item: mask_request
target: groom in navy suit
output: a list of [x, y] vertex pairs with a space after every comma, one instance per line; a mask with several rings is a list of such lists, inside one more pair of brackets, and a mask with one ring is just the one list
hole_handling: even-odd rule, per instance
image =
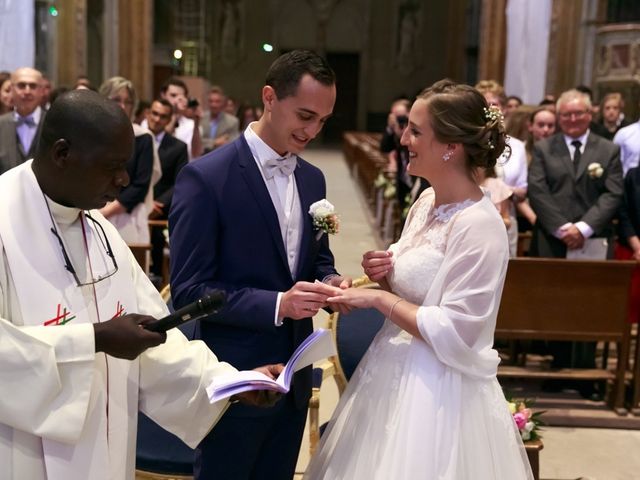
[[[176, 184], [169, 220], [171, 236], [171, 284], [174, 304], [178, 308], [196, 300], [215, 288], [227, 291], [227, 305], [221, 312], [201, 322], [201, 337], [219, 358], [241, 369], [272, 363], [286, 362], [294, 350], [313, 330], [311, 317], [326, 305], [333, 287], [347, 288], [351, 283], [337, 274], [326, 234], [319, 235], [308, 212], [311, 204], [326, 196], [325, 181], [321, 171], [297, 156], [320, 131], [332, 112], [336, 98], [335, 75], [324, 59], [311, 51], [296, 50], [280, 56], [270, 67], [262, 93], [265, 113], [258, 122], [252, 123], [238, 139], [189, 164], [181, 171]], [[295, 375], [291, 391], [271, 409], [260, 409], [234, 403], [197, 450], [194, 471], [195, 479], [249, 479], [292, 480], [302, 437], [311, 387], [311, 370], [306, 368]]]

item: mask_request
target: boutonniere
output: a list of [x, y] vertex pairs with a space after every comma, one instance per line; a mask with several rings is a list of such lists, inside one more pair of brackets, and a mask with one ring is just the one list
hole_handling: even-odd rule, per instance
[[589, 164], [587, 168], [588, 175], [592, 178], [594, 179], [602, 177], [604, 170], [601, 165], [601, 164], [597, 162], [592, 162], [594, 163]]
[[314, 229], [317, 230], [316, 240], [320, 239], [324, 233], [330, 234], [334, 234], [338, 233], [339, 227], [339, 220], [337, 215], [336, 215], [334, 206], [324, 198], [322, 200], [315, 202], [310, 206], [309, 213], [313, 220]]

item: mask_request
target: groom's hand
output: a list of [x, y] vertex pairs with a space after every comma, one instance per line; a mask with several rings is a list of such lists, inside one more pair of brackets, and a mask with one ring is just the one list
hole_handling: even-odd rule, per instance
[[[345, 277], [338, 275], [334, 276], [327, 280], [327, 284], [332, 286], [343, 290], [352, 287], [352, 279], [349, 277]], [[332, 311], [342, 313], [340, 314], [345, 314], [351, 311], [353, 308], [345, 304], [328, 302], [328, 306]]]
[[327, 305], [326, 299], [335, 294], [335, 287], [319, 282], [313, 283], [300, 281], [296, 283], [292, 288], [284, 293], [281, 300], [279, 312], [279, 317], [284, 318], [289, 318], [297, 320], [314, 316], [319, 310]]

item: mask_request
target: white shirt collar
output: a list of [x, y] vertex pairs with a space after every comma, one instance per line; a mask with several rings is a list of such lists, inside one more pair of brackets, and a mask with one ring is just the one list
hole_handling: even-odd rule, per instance
[[575, 138], [565, 135], [563, 135], [566, 144], [570, 152], [572, 152], [574, 147], [573, 148], [572, 142], [576, 141], [577, 140], [581, 142], [581, 146], [580, 149], [582, 153], [583, 151], [588, 139], [589, 133], [590, 135], [590, 131], [588, 128], [587, 130], [582, 136]]
[[166, 132], [164, 131], [162, 131], [156, 135], [155, 136], [156, 141], [158, 145], [159, 146], [162, 142], [163, 139], [166, 134]]
[[[31, 113], [25, 116], [30, 116], [32, 117], [34, 121], [36, 126], [38, 126], [39, 125], [42, 113], [42, 110], [40, 106], [37, 106], [35, 110]], [[16, 121], [21, 117], [15, 109], [13, 112], [14, 116], [14, 120], [16, 120]]]
[[[247, 127], [244, 132], [245, 139], [253, 156], [262, 168], [267, 160], [283, 158], [279, 154], [268, 145], [255, 132], [252, 127], [252, 126], [258, 122], [252, 122]], [[285, 156], [286, 157], [292, 154], [287, 153]]]

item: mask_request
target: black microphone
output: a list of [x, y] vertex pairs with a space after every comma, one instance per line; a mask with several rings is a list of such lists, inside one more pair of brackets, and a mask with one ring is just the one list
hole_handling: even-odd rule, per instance
[[226, 298], [225, 293], [220, 290], [215, 290], [209, 294], [163, 318], [145, 325], [144, 327], [148, 330], [158, 332], [165, 332], [170, 329], [190, 321], [199, 319], [217, 312], [224, 306]]

